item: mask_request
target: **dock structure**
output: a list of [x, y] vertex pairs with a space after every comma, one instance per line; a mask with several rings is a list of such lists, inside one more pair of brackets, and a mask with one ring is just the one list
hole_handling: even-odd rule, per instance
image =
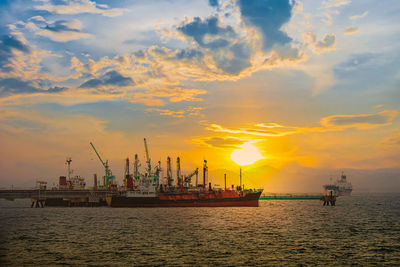
[[106, 205], [106, 196], [111, 194], [114, 192], [110, 190], [104, 190], [100, 189], [96, 190], [87, 189], [65, 190], [58, 190], [29, 189], [17, 190], [12, 189], [10, 190], [0, 190], [0, 199], [14, 200], [15, 199], [31, 199], [31, 207], [58, 206], [101, 206]]
[[321, 199], [322, 195], [318, 195], [294, 194], [264, 194], [260, 196], [260, 200], [304, 200]]

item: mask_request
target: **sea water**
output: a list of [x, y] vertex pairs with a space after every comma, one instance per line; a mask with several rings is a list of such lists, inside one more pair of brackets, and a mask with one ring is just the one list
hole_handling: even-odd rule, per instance
[[47, 265], [72, 265], [77, 266], [88, 265], [99, 266], [108, 265], [129, 266], [140, 265], [222, 265], [237, 266], [282, 265], [348, 265], [352, 264], [361, 265], [387, 264], [400, 265], [400, 194], [367, 194], [348, 197], [339, 197], [334, 207], [324, 205], [318, 200], [260, 200], [260, 207], [206, 208], [110, 208], [106, 207], [88, 208], [84, 207], [68, 208], [47, 207], [43, 208], [30, 208], [27, 199], [13, 202], [0, 201], [0, 264], [17, 266], [30, 265], [40, 266]]

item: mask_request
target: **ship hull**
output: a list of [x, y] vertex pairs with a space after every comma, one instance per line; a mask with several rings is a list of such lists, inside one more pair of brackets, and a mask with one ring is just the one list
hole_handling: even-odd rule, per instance
[[137, 197], [115, 196], [111, 196], [107, 197], [107, 204], [111, 207], [259, 207], [259, 199], [261, 192], [247, 194], [247, 195], [242, 197], [226, 198], [218, 198], [192, 199], [161, 199], [158, 197]]
[[351, 192], [353, 191], [339, 191], [338, 195], [341, 196], [351, 196]]

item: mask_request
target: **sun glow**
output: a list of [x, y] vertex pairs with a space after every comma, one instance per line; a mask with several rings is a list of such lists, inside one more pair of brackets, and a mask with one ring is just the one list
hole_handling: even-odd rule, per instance
[[264, 158], [258, 150], [256, 146], [249, 142], [244, 144], [240, 146], [240, 148], [234, 150], [231, 154], [231, 159], [236, 163], [239, 165], [249, 165], [255, 163], [255, 162]]

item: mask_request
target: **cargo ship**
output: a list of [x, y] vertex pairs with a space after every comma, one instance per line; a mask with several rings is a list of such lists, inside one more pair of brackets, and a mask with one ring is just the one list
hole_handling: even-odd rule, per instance
[[[110, 193], [106, 198], [108, 206], [113, 207], [238, 207], [242, 206], [253, 207], [257, 207], [262, 190], [244, 190], [243, 186], [232, 187], [227, 189], [225, 175], [225, 189], [212, 188], [212, 184], [208, 182], [208, 169], [206, 159], [203, 163], [203, 179], [202, 183], [198, 183], [198, 169], [187, 175], [182, 175], [180, 167], [180, 157], [177, 158], [177, 167], [175, 184], [172, 176], [171, 157], [167, 157], [167, 168], [166, 177], [160, 181], [161, 165], [160, 161], [153, 171], [149, 157], [146, 139], [144, 139], [147, 162], [147, 169], [144, 174], [140, 174], [138, 170], [139, 164], [137, 155], [135, 155], [134, 170], [133, 174], [129, 174], [129, 161], [127, 161], [125, 172], [125, 190], [121, 190]], [[192, 182], [192, 176], [196, 176], [196, 180], [194, 184]], [[241, 172], [240, 174], [240, 185], [241, 183]]]
[[342, 172], [340, 179], [339, 179], [333, 184], [328, 184], [323, 186], [326, 192], [331, 191], [332, 191], [335, 196], [350, 196], [352, 192], [352, 185], [351, 183], [347, 181], [347, 176]]
[[[180, 158], [177, 159], [178, 167], [176, 185], [172, 185], [173, 181], [171, 174], [170, 159], [168, 156], [167, 163], [167, 177], [165, 177], [165, 184], [159, 183], [159, 177], [160, 169], [158, 166], [155, 172], [137, 176], [136, 179], [128, 174], [126, 177], [126, 190], [111, 192], [106, 198], [108, 206], [113, 207], [244, 207], [258, 207], [260, 196], [263, 190], [245, 190], [240, 186], [234, 188], [233, 184], [231, 189], [227, 189], [225, 176], [225, 189], [213, 188], [210, 182], [207, 187], [208, 173], [207, 161], [204, 159], [203, 170], [203, 183], [199, 185], [197, 177], [198, 173], [197, 169], [190, 175], [186, 176], [180, 175]], [[192, 186], [191, 177], [196, 173], [196, 184]]]

